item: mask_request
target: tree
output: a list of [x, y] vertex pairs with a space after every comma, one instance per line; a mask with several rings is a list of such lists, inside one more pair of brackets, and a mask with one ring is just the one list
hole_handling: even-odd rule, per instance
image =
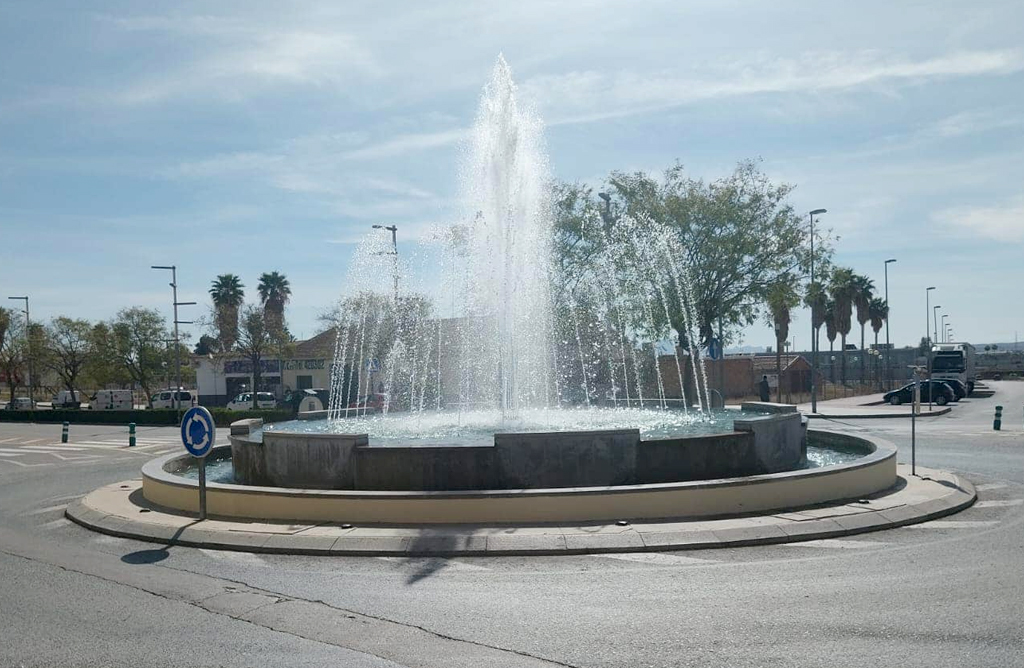
[[69, 318], [61, 316], [53, 319], [45, 330], [44, 353], [41, 357], [43, 365], [58, 375], [66, 389], [73, 392], [79, 388], [79, 379], [92, 354], [92, 325], [86, 320]]
[[783, 346], [788, 337], [792, 309], [799, 305], [800, 299], [794, 286], [795, 279], [785, 276], [769, 288], [767, 300], [767, 316], [768, 324], [774, 327], [776, 339], [777, 401], [782, 404], [782, 396], [783, 382], [781, 358]]
[[2, 316], [5, 320], [4, 334], [3, 340], [0, 346], [0, 370], [6, 378], [10, 397], [13, 401], [18, 388], [25, 377], [27, 366], [23, 317], [20, 313], [5, 310], [7, 316]]
[[120, 310], [109, 327], [112, 349], [112, 356], [127, 374], [130, 379], [139, 385], [145, 394], [148, 401], [152, 394], [153, 382], [160, 377], [168, 358], [165, 342], [170, 339], [164, 320], [158, 311], [135, 307]]
[[109, 323], [99, 322], [92, 326], [89, 336], [91, 354], [88, 358], [83, 372], [91, 385], [97, 388], [112, 386], [123, 387], [131, 382], [131, 377], [121, 363], [117, 353], [114, 336]]
[[846, 339], [852, 328], [852, 312], [856, 288], [855, 275], [852, 269], [840, 267], [833, 271], [829, 291], [834, 304], [835, 325], [841, 339], [841, 376], [843, 384], [847, 383], [846, 358]]
[[872, 280], [862, 275], [855, 275], [853, 283], [853, 304], [856, 309], [856, 317], [861, 329], [861, 337], [860, 354], [861, 370], [860, 381], [864, 383], [866, 362], [865, 353], [865, 326], [870, 320], [870, 310], [871, 302], [874, 297], [874, 291], [875, 287]]
[[237, 349], [251, 364], [253, 381], [251, 391], [254, 411], [258, 408], [257, 401], [257, 393], [260, 387], [262, 360], [272, 348], [274, 341], [264, 315], [264, 310], [253, 304], [242, 307], [239, 318], [239, 337], [236, 345]]
[[[195, 348], [194, 353], [198, 355], [208, 355], [222, 351], [220, 339], [203, 333], [200, 337]], [[236, 335], [235, 340], [237, 340], [237, 314], [236, 317], [236, 327], [235, 331]]]
[[[875, 340], [875, 349], [878, 350], [878, 339], [880, 331], [884, 325], [888, 317], [889, 307], [884, 299], [876, 297], [871, 299], [869, 306], [869, 317]], [[881, 385], [881, 378], [879, 378], [879, 385]]]
[[838, 333], [837, 322], [837, 313], [834, 301], [830, 298], [825, 301], [824, 316], [824, 322], [826, 329], [826, 334], [830, 347], [830, 378], [833, 383], [835, 382], [834, 352], [834, 343]]
[[238, 338], [239, 310], [244, 300], [244, 286], [238, 276], [233, 274], [219, 275], [213, 282], [209, 291], [214, 305], [214, 318], [221, 349], [226, 351], [232, 349]]
[[5, 342], [8, 331], [11, 325], [12, 317], [11, 311], [3, 307], [0, 307], [0, 348], [1, 350]]
[[276, 271], [268, 273], [264, 273], [260, 276], [257, 288], [263, 308], [267, 327], [275, 338], [282, 340], [286, 338], [286, 329], [284, 317], [284, 308], [290, 299], [291, 291], [288, 279], [281, 273]]
[[[776, 184], [760, 171], [757, 161], [740, 162], [731, 175], [710, 182], [686, 177], [680, 164], [669, 168], [660, 183], [643, 173], [627, 174], [615, 172], [608, 179], [608, 189], [615, 202], [614, 213], [664, 225], [671, 229], [682, 252], [678, 260], [686, 268], [694, 303], [696, 335], [702, 345], [707, 345], [713, 336], [716, 323], [720, 317], [726, 328], [734, 332], [744, 325], [752, 324], [766, 303], [768, 291], [784, 276], [803, 272], [810, 259], [805, 222], [787, 201], [793, 187], [787, 184]], [[826, 265], [831, 252], [826, 238], [816, 244], [816, 263]], [[671, 325], [680, 333], [685, 331], [682, 313], [670, 312]], [[585, 253], [597, 243], [577, 244]], [[596, 210], [597, 204], [581, 208]], [[566, 224], [576, 224], [572, 216]]]

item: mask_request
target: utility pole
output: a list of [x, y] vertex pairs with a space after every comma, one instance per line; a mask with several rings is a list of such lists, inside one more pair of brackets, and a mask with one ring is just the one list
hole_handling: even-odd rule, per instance
[[398, 303], [399, 293], [399, 271], [398, 260], [397, 237], [397, 226], [393, 225], [387, 226], [376, 224], [372, 225], [372, 229], [382, 229], [390, 231], [392, 236], [393, 251], [392, 252], [394, 263], [393, 269], [394, 291], [394, 296], [396, 308]]
[[195, 305], [197, 302], [179, 302], [177, 298], [176, 269], [176, 265], [169, 266], [151, 266], [152, 269], [169, 270], [172, 272], [172, 281], [170, 285], [172, 293], [174, 335], [176, 366], [176, 387], [173, 394], [175, 405], [175, 409], [180, 419], [181, 407], [181, 362], [180, 349], [179, 324], [192, 324], [192, 321], [179, 321], [178, 316], [178, 306], [189, 305]]
[[[31, 325], [29, 307], [29, 296], [18, 296], [16, 297], [9, 297], [10, 300], [15, 300], [24, 301], [25, 305], [26, 329], [27, 359], [27, 368], [30, 405], [29, 410], [35, 410], [34, 393], [34, 388], [35, 376], [33, 372], [33, 356], [31, 334]], [[14, 400], [14, 396], [10, 397], [12, 407]]]

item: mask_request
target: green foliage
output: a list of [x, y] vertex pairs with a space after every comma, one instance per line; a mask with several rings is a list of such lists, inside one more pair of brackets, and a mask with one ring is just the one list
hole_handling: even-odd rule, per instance
[[53, 319], [45, 329], [43, 344], [43, 353], [40, 358], [43, 366], [57, 374], [66, 389], [74, 391], [80, 387], [79, 380], [93, 354], [92, 337], [92, 325], [86, 320], [69, 318], [61, 316]]
[[287, 338], [284, 316], [284, 308], [290, 299], [291, 291], [289, 282], [284, 274], [275, 271], [261, 274], [257, 288], [268, 327], [274, 338], [280, 340]]
[[221, 274], [212, 283], [209, 291], [214, 305], [214, 318], [217, 331], [220, 350], [231, 350], [238, 338], [238, 319], [239, 309], [244, 301], [244, 286], [238, 276], [233, 274]]
[[115, 319], [109, 326], [110, 338], [104, 343], [111, 348], [103, 354], [116, 361], [133, 381], [141, 387], [147, 398], [151, 396], [156, 381], [164, 373], [169, 357], [165, 342], [171, 338], [163, 318], [158, 311], [139, 307], [133, 307], [120, 310]]

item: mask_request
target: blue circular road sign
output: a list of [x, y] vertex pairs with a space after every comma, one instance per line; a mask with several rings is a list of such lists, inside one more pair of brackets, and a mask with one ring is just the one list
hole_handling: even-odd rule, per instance
[[199, 458], [205, 457], [215, 442], [215, 426], [211, 413], [204, 407], [199, 406], [188, 409], [184, 414], [181, 425], [181, 437], [186, 450], [192, 455]]

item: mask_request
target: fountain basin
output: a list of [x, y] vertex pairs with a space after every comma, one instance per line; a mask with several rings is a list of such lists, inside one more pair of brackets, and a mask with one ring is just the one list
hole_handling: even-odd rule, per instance
[[230, 440], [236, 482], [246, 485], [317, 489], [390, 491], [451, 491], [614, 486], [688, 481], [766, 474], [799, 468], [806, 456], [805, 426], [800, 415], [793, 410], [786, 413], [759, 415], [744, 413], [732, 421], [733, 431], [686, 436], [642, 438], [639, 428], [489, 434], [489, 442], [479, 439], [452, 446], [443, 441], [408, 442], [384, 439], [380, 446], [365, 434], [347, 434], [325, 431], [334, 425], [324, 424], [322, 430], [264, 430], [259, 419], [238, 421], [232, 425]]
[[[574, 522], [706, 517], [717, 517], [797, 508], [868, 496], [891, 488], [897, 483], [895, 447], [885, 441], [828, 432], [809, 431], [808, 438], [812, 443], [862, 450], [865, 456], [843, 464], [744, 477], [699, 481], [546, 489], [433, 491], [320, 490], [208, 483], [208, 507], [211, 515], [238, 519], [397, 524], [486, 524]], [[189, 512], [198, 512], [197, 482], [176, 474], [190, 463], [189, 455], [172, 455], [153, 460], [143, 467], [143, 494], [148, 501], [168, 508]], [[211, 456], [228, 457], [227, 446], [220, 447]]]

